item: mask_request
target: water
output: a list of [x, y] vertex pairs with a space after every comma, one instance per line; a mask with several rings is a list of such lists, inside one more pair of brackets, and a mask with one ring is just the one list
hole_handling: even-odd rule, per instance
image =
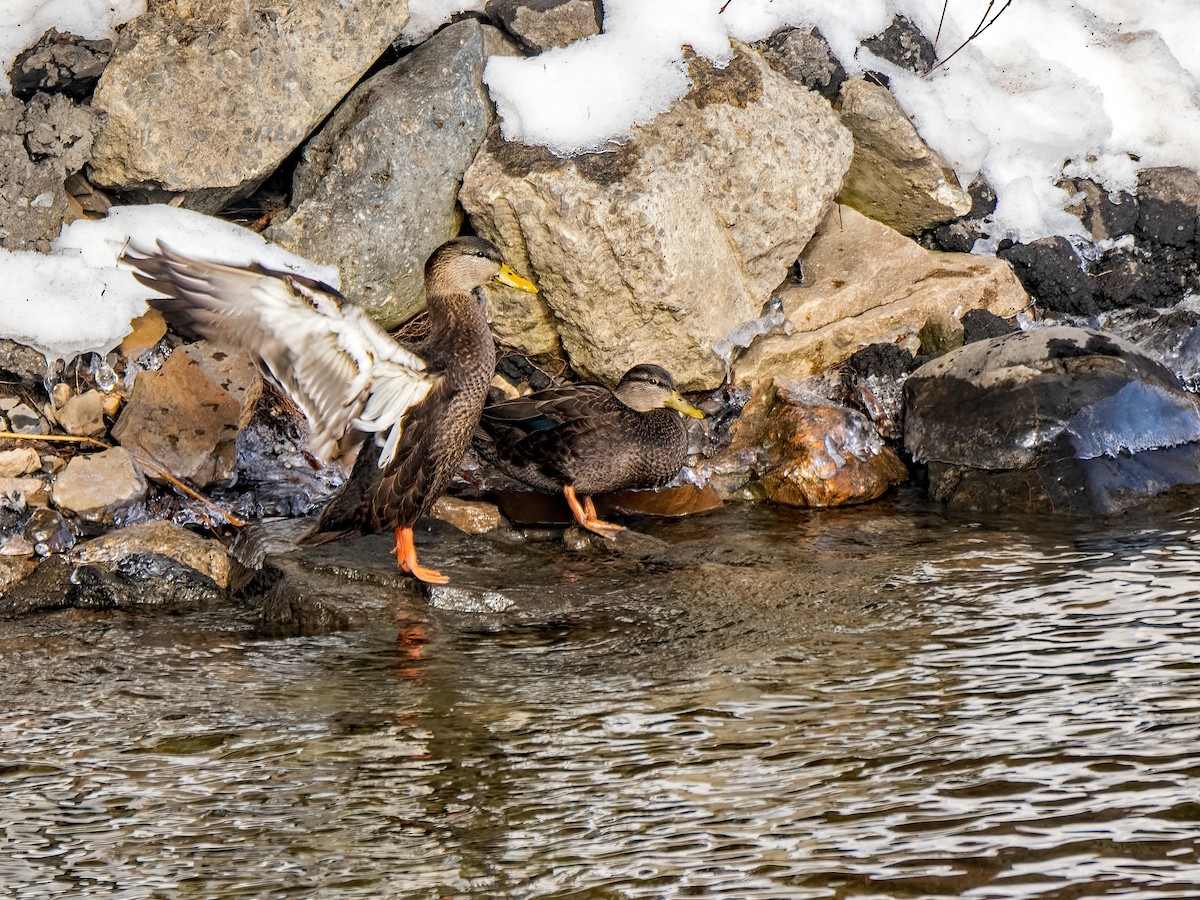
[[79, 615], [5, 626], [0, 643], [0, 896], [53, 897], [674, 898], [1194, 898], [1200, 895], [1196, 840], [1200, 801], [1200, 571], [1196, 512], [1186, 510], [1092, 524], [954, 521], [903, 499], [858, 510], [804, 514], [735, 507], [704, 519], [650, 526], [682, 555], [746, 557], [817, 589], [803, 602], [775, 591], [718, 614], [701, 599], [669, 621], [655, 612], [496, 629], [417, 605], [372, 628], [320, 638], [257, 639], [248, 612], [149, 618]]

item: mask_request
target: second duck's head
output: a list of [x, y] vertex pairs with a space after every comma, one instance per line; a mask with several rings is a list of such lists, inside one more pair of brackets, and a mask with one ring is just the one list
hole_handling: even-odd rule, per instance
[[453, 239], [443, 244], [432, 253], [425, 266], [425, 276], [427, 284], [432, 291], [443, 294], [458, 293], [468, 293], [493, 279], [521, 290], [536, 293], [538, 289], [533, 283], [522, 277], [505, 264], [498, 248], [487, 240], [472, 235]]
[[647, 412], [660, 408], [670, 408], [692, 418], [704, 418], [703, 412], [686, 401], [677, 391], [672, 375], [659, 365], [639, 364], [626, 372], [614, 390], [617, 397], [626, 405], [639, 412]]

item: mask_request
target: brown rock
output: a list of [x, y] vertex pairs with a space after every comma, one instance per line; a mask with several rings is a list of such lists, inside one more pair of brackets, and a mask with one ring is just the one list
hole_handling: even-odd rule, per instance
[[222, 589], [228, 588], [230, 577], [230, 559], [220, 543], [205, 538], [171, 522], [153, 521], [132, 525], [109, 533], [76, 548], [70, 557], [75, 561], [113, 568], [123, 559], [133, 553], [150, 553], [168, 557], [210, 578]]
[[[112, 431], [113, 437], [132, 452], [149, 460], [173, 476], [200, 488], [218, 482], [229, 482], [236, 466], [236, 440], [242, 415], [242, 404], [220, 385], [211, 380], [200, 365], [185, 352], [174, 352], [158, 372], [142, 372], [135, 381], [131, 397]], [[157, 477], [151, 468], [150, 477]]]
[[431, 511], [431, 515], [449, 523], [462, 532], [469, 534], [484, 534], [495, 530], [500, 526], [501, 520], [500, 512], [496, 505], [487, 502], [473, 501], [447, 496], [443, 496], [436, 501]]
[[37, 563], [30, 559], [15, 558], [11, 556], [4, 555], [0, 549], [0, 597], [10, 588], [17, 584], [37, 568]]
[[202, 339], [181, 349], [200, 366], [210, 381], [221, 388], [238, 401], [241, 410], [238, 425], [239, 431], [248, 424], [264, 388], [261, 371], [248, 352], [225, 349]]
[[16, 504], [18, 509], [27, 506], [48, 506], [50, 502], [50, 489], [46, 482], [36, 477], [0, 477], [0, 497], [8, 498], [10, 503]]
[[631, 515], [646, 515], [675, 518], [702, 514], [723, 507], [723, 500], [711, 486], [698, 487], [692, 483], [657, 489], [623, 491], [595, 497], [595, 502], [601, 517], [608, 514]]
[[0, 451], [0, 478], [13, 478], [35, 472], [41, 469], [41, 458], [37, 451], [30, 447], [18, 447], [13, 449]]
[[56, 478], [53, 489], [53, 503], [60, 509], [71, 512], [85, 521], [111, 524], [115, 518], [143, 499], [147, 491], [147, 484], [131, 454], [120, 446], [96, 454], [76, 456]]
[[490, 0], [486, 7], [486, 13], [500, 22], [518, 40], [525, 51], [532, 55], [554, 48], [566, 46], [578, 40], [600, 33], [602, 11], [597, 0]]
[[58, 422], [68, 434], [79, 436], [99, 437], [105, 433], [107, 429], [104, 418], [104, 395], [95, 389], [68, 399], [57, 414]]
[[864, 502], [879, 498], [890, 486], [908, 479], [908, 472], [902, 461], [888, 448], [866, 417], [855, 411], [829, 405], [813, 405], [795, 400], [774, 383], [756, 383], [753, 396], [732, 431], [733, 441], [725, 454], [725, 458], [750, 460], [750, 480], [768, 501], [799, 507], [831, 507]]
[[917, 330], [936, 313], [960, 317], [970, 309], [981, 308], [1000, 316], [1010, 316], [1029, 305], [1029, 299], [1009, 265], [1000, 259], [975, 255], [929, 252], [898, 232], [842, 205], [831, 212], [801, 257], [804, 283], [787, 285], [777, 292], [787, 323], [786, 333], [759, 336], [733, 365], [735, 383], [774, 377], [803, 377], [832, 368], [858, 350], [873, 343], [903, 343], [915, 352], [919, 346]]
[[973, 203], [951, 167], [925, 143], [888, 89], [861, 79], [852, 79], [843, 84], [839, 98], [842, 122], [854, 136], [854, 157], [838, 200], [906, 235], [916, 235], [927, 229], [967, 214]]
[[127, 359], [136, 360], [140, 355], [156, 345], [167, 332], [167, 323], [161, 312], [152, 308], [142, 315], [133, 319], [130, 324], [132, 330], [121, 342], [121, 351]]

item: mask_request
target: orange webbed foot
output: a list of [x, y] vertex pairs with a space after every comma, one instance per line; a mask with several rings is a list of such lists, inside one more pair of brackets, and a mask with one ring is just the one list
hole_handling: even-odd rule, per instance
[[450, 578], [435, 570], [420, 565], [417, 560], [412, 528], [399, 528], [395, 529], [396, 544], [393, 551], [396, 555], [401, 569], [424, 583], [435, 584], [445, 584], [449, 583]]
[[576, 520], [581, 527], [609, 540], [615, 540], [617, 535], [626, 529], [622, 526], [600, 520], [597, 516], [593, 500], [590, 496], [584, 498], [582, 505], [572, 486], [566, 485], [564, 489], [564, 494]]

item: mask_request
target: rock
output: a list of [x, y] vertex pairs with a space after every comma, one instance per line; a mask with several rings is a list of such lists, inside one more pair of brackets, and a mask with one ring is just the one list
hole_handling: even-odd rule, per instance
[[37, 567], [37, 563], [32, 560], [0, 555], [0, 598], [4, 597], [10, 589], [30, 574]]
[[1191, 248], [1197, 241], [1197, 219], [1200, 214], [1200, 175], [1188, 169], [1171, 167], [1142, 170], [1138, 176], [1138, 210], [1136, 233], [1139, 238], [1149, 243], [1178, 248]]
[[598, 511], [602, 518], [609, 515], [645, 515], [676, 518], [703, 514], [718, 509], [724, 505], [720, 496], [710, 485], [700, 486], [692, 484], [683, 484], [656, 489], [622, 491], [595, 497], [595, 501]]
[[1022, 284], [1043, 311], [1064, 313], [1091, 318], [1099, 312], [1095, 285], [1083, 270], [1081, 261], [1068, 241], [1064, 237], [1056, 236], [1001, 248], [997, 255], [1011, 264]]
[[264, 389], [263, 376], [257, 364], [248, 352], [225, 349], [204, 339], [179, 348], [192, 360], [198, 364], [211, 383], [219, 387], [238, 402], [240, 411], [237, 427], [239, 432], [248, 425]]
[[57, 413], [58, 422], [69, 435], [99, 437], [108, 430], [104, 418], [104, 395], [93, 389], [69, 399]]
[[838, 200], [910, 237], [971, 212], [972, 198], [961, 186], [952, 168], [924, 142], [889, 90], [861, 79], [851, 79], [843, 85], [839, 98], [841, 120], [854, 136], [854, 156]]
[[971, 308], [983, 308], [1002, 316], [1012, 316], [1029, 302], [1008, 264], [987, 256], [932, 253], [897, 232], [847, 207], [837, 207], [826, 219], [800, 259], [805, 283], [784, 285], [779, 294], [789, 333], [758, 337], [733, 366], [734, 382], [749, 382], [772, 376], [802, 377], [833, 368], [857, 350], [873, 343], [892, 343], [905, 338], [915, 350], [917, 329], [935, 313], [958, 315]]
[[920, 353], [928, 355], [944, 353], [962, 346], [964, 342], [965, 327], [957, 318], [947, 313], [938, 312], [931, 315], [920, 329], [918, 335], [920, 342]]
[[[209, 378], [201, 366], [185, 352], [175, 351], [158, 372], [142, 371], [134, 383], [131, 398], [112, 429], [112, 435], [121, 445], [153, 462], [168, 473], [199, 488], [216, 483], [227, 483], [233, 477], [237, 455], [236, 440], [242, 416], [242, 404], [219, 384]], [[161, 477], [151, 469], [148, 473], [152, 478]]]
[[[49, 368], [46, 358], [42, 353], [34, 349], [7, 339], [0, 338], [0, 371], [10, 373], [21, 381], [30, 382], [41, 381], [47, 377]], [[0, 171], [3, 167], [3, 160], [0, 158]], [[4, 190], [0, 182], [0, 193]], [[0, 144], [4, 143], [2, 137], [0, 137]], [[0, 231], [5, 226], [0, 223]], [[0, 244], [4, 239], [0, 238]]]
[[500, 511], [493, 503], [467, 500], [449, 496], [442, 496], [435, 503], [430, 514], [435, 517], [449, 523], [462, 532], [469, 534], [483, 534], [497, 529], [501, 523]]
[[493, 114], [481, 74], [486, 60], [484, 33], [490, 29], [472, 18], [448, 27], [400, 61], [369, 79], [345, 100], [321, 131], [308, 143], [294, 178], [292, 206], [274, 221], [266, 235], [299, 255], [340, 268], [343, 293], [363, 304], [384, 327], [394, 327], [411, 317], [424, 303], [423, 263], [435, 248], [458, 233], [462, 218], [455, 198], [466, 169], [483, 141]]
[[967, 312], [961, 319], [963, 330], [962, 343], [965, 344], [1013, 333], [1019, 330], [1017, 326], [984, 309], [975, 309]]
[[148, 484], [128, 450], [117, 447], [99, 453], [75, 456], [55, 479], [52, 496], [54, 505], [60, 509], [73, 513], [84, 521], [111, 524], [145, 497]]
[[37, 477], [0, 477], [0, 499], [6, 505], [13, 505], [23, 510], [27, 506], [48, 506], [50, 502], [50, 491], [46, 482]]
[[51, 28], [33, 45], [17, 56], [9, 73], [13, 95], [26, 101], [38, 92], [60, 93], [76, 100], [83, 100], [90, 96], [112, 53], [112, 40], [89, 40]]
[[1108, 240], [1132, 233], [1138, 221], [1139, 211], [1137, 198], [1125, 191], [1110, 192], [1091, 179], [1067, 179], [1062, 185], [1072, 196], [1066, 210], [1077, 215], [1096, 240]]
[[26, 149], [33, 160], [54, 159], [61, 164], [64, 175], [79, 171], [89, 159], [94, 137], [100, 126], [101, 116], [92, 108], [74, 103], [62, 95], [39, 94], [29, 101], [26, 108], [23, 125]]
[[967, 508], [1079, 514], [1111, 514], [1178, 485], [1200, 482], [1200, 409], [1171, 372], [1124, 340], [1093, 330], [1061, 326], [1033, 330], [971, 344], [920, 367], [906, 382], [905, 445], [915, 460], [929, 463], [929, 493], [936, 499]]
[[834, 55], [828, 43], [818, 29], [807, 30], [792, 28], [786, 28], [755, 44], [772, 67], [791, 80], [820, 94], [832, 103], [836, 99], [847, 78], [847, 73]]
[[12, 478], [35, 472], [41, 469], [41, 458], [37, 451], [30, 447], [15, 447], [17, 448], [0, 451], [0, 478]]
[[[15, 98], [0, 96], [0, 249], [49, 251], [51, 239], [58, 235], [67, 209], [66, 193], [63, 187], [64, 171], [59, 162], [52, 158], [35, 158], [25, 149], [25, 105]], [[46, 362], [42, 357], [43, 371]]]
[[862, 46], [887, 61], [921, 75], [927, 74], [937, 62], [937, 52], [933, 45], [910, 20], [898, 14], [885, 31], [862, 42]]
[[384, 52], [408, 20], [407, 0], [345, 0], [337, 5], [294, 4], [278, 9], [253, 6], [234, 0], [217, 1], [156, 4], [124, 28], [92, 99], [108, 118], [94, 146], [91, 173], [93, 182], [162, 199], [162, 192], [187, 194], [187, 206], [215, 213], [232, 198], [248, 194], [280, 164], [329, 113], [349, 88]]
[[535, 55], [549, 49], [566, 46], [578, 40], [600, 33], [603, 13], [600, 3], [595, 0], [489, 0], [485, 8], [486, 14], [503, 25], [528, 55]]
[[103, 567], [115, 572], [122, 560], [137, 554], [149, 554], [167, 558], [210, 579], [218, 587], [225, 590], [230, 584], [231, 563], [225, 549], [216, 541], [205, 538], [171, 522], [151, 521], [127, 526], [90, 541], [78, 547], [71, 556], [73, 561]]
[[11, 430], [16, 433], [26, 435], [42, 435], [50, 433], [50, 427], [41, 414], [25, 403], [19, 403], [8, 411], [7, 415]]
[[44, 556], [69, 550], [75, 544], [75, 536], [68, 522], [58, 511], [44, 507], [34, 510], [24, 528], [24, 536], [39, 556]]
[[133, 319], [130, 324], [132, 331], [121, 340], [120, 349], [127, 360], [136, 360], [143, 354], [157, 345], [167, 331], [167, 322], [159, 310], [151, 308], [146, 313]]
[[727, 451], [727, 458], [754, 457], [750, 472], [751, 481], [757, 481], [767, 501], [800, 507], [830, 507], [870, 501], [882, 495], [891, 485], [908, 479], [908, 471], [865, 417], [856, 411], [825, 405], [814, 405], [793, 397], [775, 383], [760, 382], [733, 430], [733, 440]]
[[824, 100], [773, 71], [751, 48], [736, 44], [734, 57], [721, 69], [695, 57], [689, 60], [693, 91], [647, 125], [635, 126], [630, 141], [612, 150], [560, 159], [544, 149], [506, 142], [494, 131], [467, 173], [460, 198], [478, 232], [499, 244], [512, 264], [537, 281], [543, 293], [514, 298], [509, 291], [493, 290], [494, 328], [500, 341], [530, 355], [552, 352], [558, 335], [578, 374], [612, 383], [631, 365], [654, 359], [667, 361], [683, 389], [710, 387], [725, 379], [725, 363], [711, 346], [757, 316], [819, 223], [848, 166], [852, 142]]

